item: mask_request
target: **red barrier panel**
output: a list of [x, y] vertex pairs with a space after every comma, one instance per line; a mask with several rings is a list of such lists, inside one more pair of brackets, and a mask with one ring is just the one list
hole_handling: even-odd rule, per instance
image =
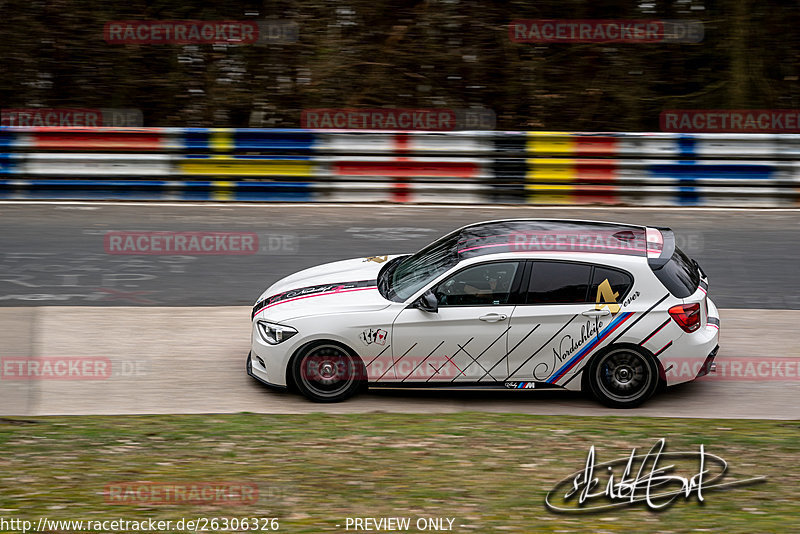
[[135, 151], [154, 151], [169, 148], [166, 135], [161, 128], [61, 128], [36, 127], [17, 131], [30, 134], [31, 143], [30, 148], [49, 149], [84, 150], [110, 150], [123, 149]]
[[478, 178], [482, 172], [479, 164], [472, 162], [445, 162], [408, 160], [406, 161], [343, 161], [335, 162], [331, 165], [333, 173], [337, 175], [356, 176], [368, 176], [372, 175], [379, 176], [404, 177], [439, 177]]
[[574, 155], [579, 157], [616, 156], [618, 148], [618, 139], [608, 136], [578, 136], [574, 138]]
[[614, 160], [584, 159], [576, 159], [574, 169], [575, 173], [574, 178], [575, 182], [580, 183], [612, 183], [616, 181], [617, 173], [617, 166], [618, 162]]

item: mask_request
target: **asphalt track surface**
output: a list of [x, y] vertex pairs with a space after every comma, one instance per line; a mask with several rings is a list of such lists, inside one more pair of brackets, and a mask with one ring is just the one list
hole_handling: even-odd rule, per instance
[[488, 392], [372, 391], [339, 404], [316, 404], [297, 395], [271, 391], [245, 374], [245, 360], [249, 347], [249, 307], [170, 308], [136, 307], [43, 307], [39, 308], [0, 308], [0, 324], [4, 333], [4, 356], [26, 356], [35, 360], [77, 358], [82, 361], [107, 360], [109, 371], [94, 379], [12, 379], [4, 372], [0, 385], [0, 415], [51, 415], [153, 413], [233, 413], [245, 411], [267, 413], [357, 413], [378, 411], [420, 413], [471, 411], [567, 415], [656, 416], [783, 419], [800, 419], [800, 332], [792, 328], [800, 317], [800, 312], [754, 310], [722, 310], [722, 346], [718, 359], [719, 364], [734, 357], [751, 360], [778, 355], [788, 363], [780, 369], [784, 376], [768, 373], [768, 377], [737, 375], [733, 380], [720, 376], [670, 388], [635, 410], [610, 410], [576, 393], [561, 391], [504, 391]]
[[[723, 310], [720, 359], [776, 357], [795, 363], [800, 357], [800, 298], [797, 277], [799, 211], [753, 211], [684, 209], [456, 208], [372, 206], [269, 206], [61, 204], [0, 204], [0, 326], [3, 357], [104, 359], [111, 364], [111, 373], [101, 380], [0, 379], [0, 415], [263, 412], [268, 413], [357, 413], [379, 411], [421, 413], [471, 411], [567, 415], [654, 416], [784, 419], [800, 419], [800, 377], [790, 371], [787, 376], [714, 378], [671, 388], [634, 411], [607, 409], [575, 393], [559, 391], [435, 392], [373, 391], [341, 404], [319, 405], [295, 395], [274, 392], [249, 379], [243, 370], [249, 342], [249, 306], [266, 285], [298, 269], [343, 258], [412, 251], [457, 226], [480, 220], [521, 217], [575, 218], [616, 221], [673, 227], [684, 249], [699, 261], [710, 277], [710, 294]], [[105, 252], [103, 236], [108, 231], [257, 232], [263, 250], [254, 255], [178, 256], [122, 256]]]
[[[126, 205], [99, 203], [53, 204], [0, 203], [0, 306], [62, 305], [117, 306], [249, 306], [269, 284], [300, 269], [341, 259], [415, 251], [436, 238], [464, 224], [492, 219], [526, 217], [594, 219], [674, 228], [678, 244], [703, 267], [710, 277], [710, 294], [720, 308], [800, 309], [800, 210], [722, 210], [667, 208], [609, 209], [557, 208], [425, 207], [374, 205], [338, 206], [300, 205]], [[259, 253], [249, 255], [123, 255], [106, 253], [104, 236], [108, 231], [243, 232], [258, 234]]]

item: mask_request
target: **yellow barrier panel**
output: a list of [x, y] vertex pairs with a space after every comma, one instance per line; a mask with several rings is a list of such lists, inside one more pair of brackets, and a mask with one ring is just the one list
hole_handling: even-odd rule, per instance
[[574, 198], [570, 191], [574, 191], [574, 186], [563, 184], [525, 184], [526, 196], [526, 203], [531, 204], [574, 204]]
[[558, 159], [536, 158], [538, 159], [527, 159], [526, 182], [564, 182], [571, 183], [577, 174], [574, 166], [575, 160], [570, 158]]
[[547, 155], [571, 155], [574, 151], [574, 141], [569, 132], [550, 132], [532, 131], [527, 133], [526, 149], [528, 153]]
[[225, 151], [235, 149], [234, 134], [234, 130], [223, 128], [216, 128], [212, 130], [209, 139], [209, 143], [213, 151]]
[[236, 182], [230, 181], [213, 181], [211, 195], [212, 200], [233, 200]]
[[240, 159], [229, 156], [215, 156], [205, 159], [184, 159], [179, 164], [180, 172], [185, 175], [257, 176], [286, 176], [309, 177], [313, 176], [313, 162], [301, 160], [264, 160]]

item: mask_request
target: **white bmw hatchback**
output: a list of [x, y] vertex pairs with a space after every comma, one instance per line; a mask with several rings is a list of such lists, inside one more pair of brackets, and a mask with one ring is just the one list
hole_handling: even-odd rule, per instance
[[[302, 271], [276, 282], [261, 295], [252, 311], [252, 340], [246, 368], [251, 376], [272, 387], [297, 390], [311, 400], [323, 402], [343, 401], [364, 387], [503, 388], [525, 389], [556, 388], [588, 391], [607, 406], [634, 407], [648, 399], [660, 386], [688, 381], [713, 371], [719, 336], [719, 312], [707, 295], [708, 281], [698, 264], [676, 247], [672, 230], [592, 221], [517, 219], [485, 222], [462, 227], [411, 255], [377, 256], [335, 262]], [[661, 362], [667, 360], [697, 370], [690, 375], [670, 373]]]

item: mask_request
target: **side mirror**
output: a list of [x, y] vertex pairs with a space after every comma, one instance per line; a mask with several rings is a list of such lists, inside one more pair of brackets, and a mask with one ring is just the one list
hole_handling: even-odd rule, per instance
[[412, 305], [412, 307], [428, 312], [433, 313], [438, 313], [438, 300], [433, 291], [429, 290], [420, 296]]

